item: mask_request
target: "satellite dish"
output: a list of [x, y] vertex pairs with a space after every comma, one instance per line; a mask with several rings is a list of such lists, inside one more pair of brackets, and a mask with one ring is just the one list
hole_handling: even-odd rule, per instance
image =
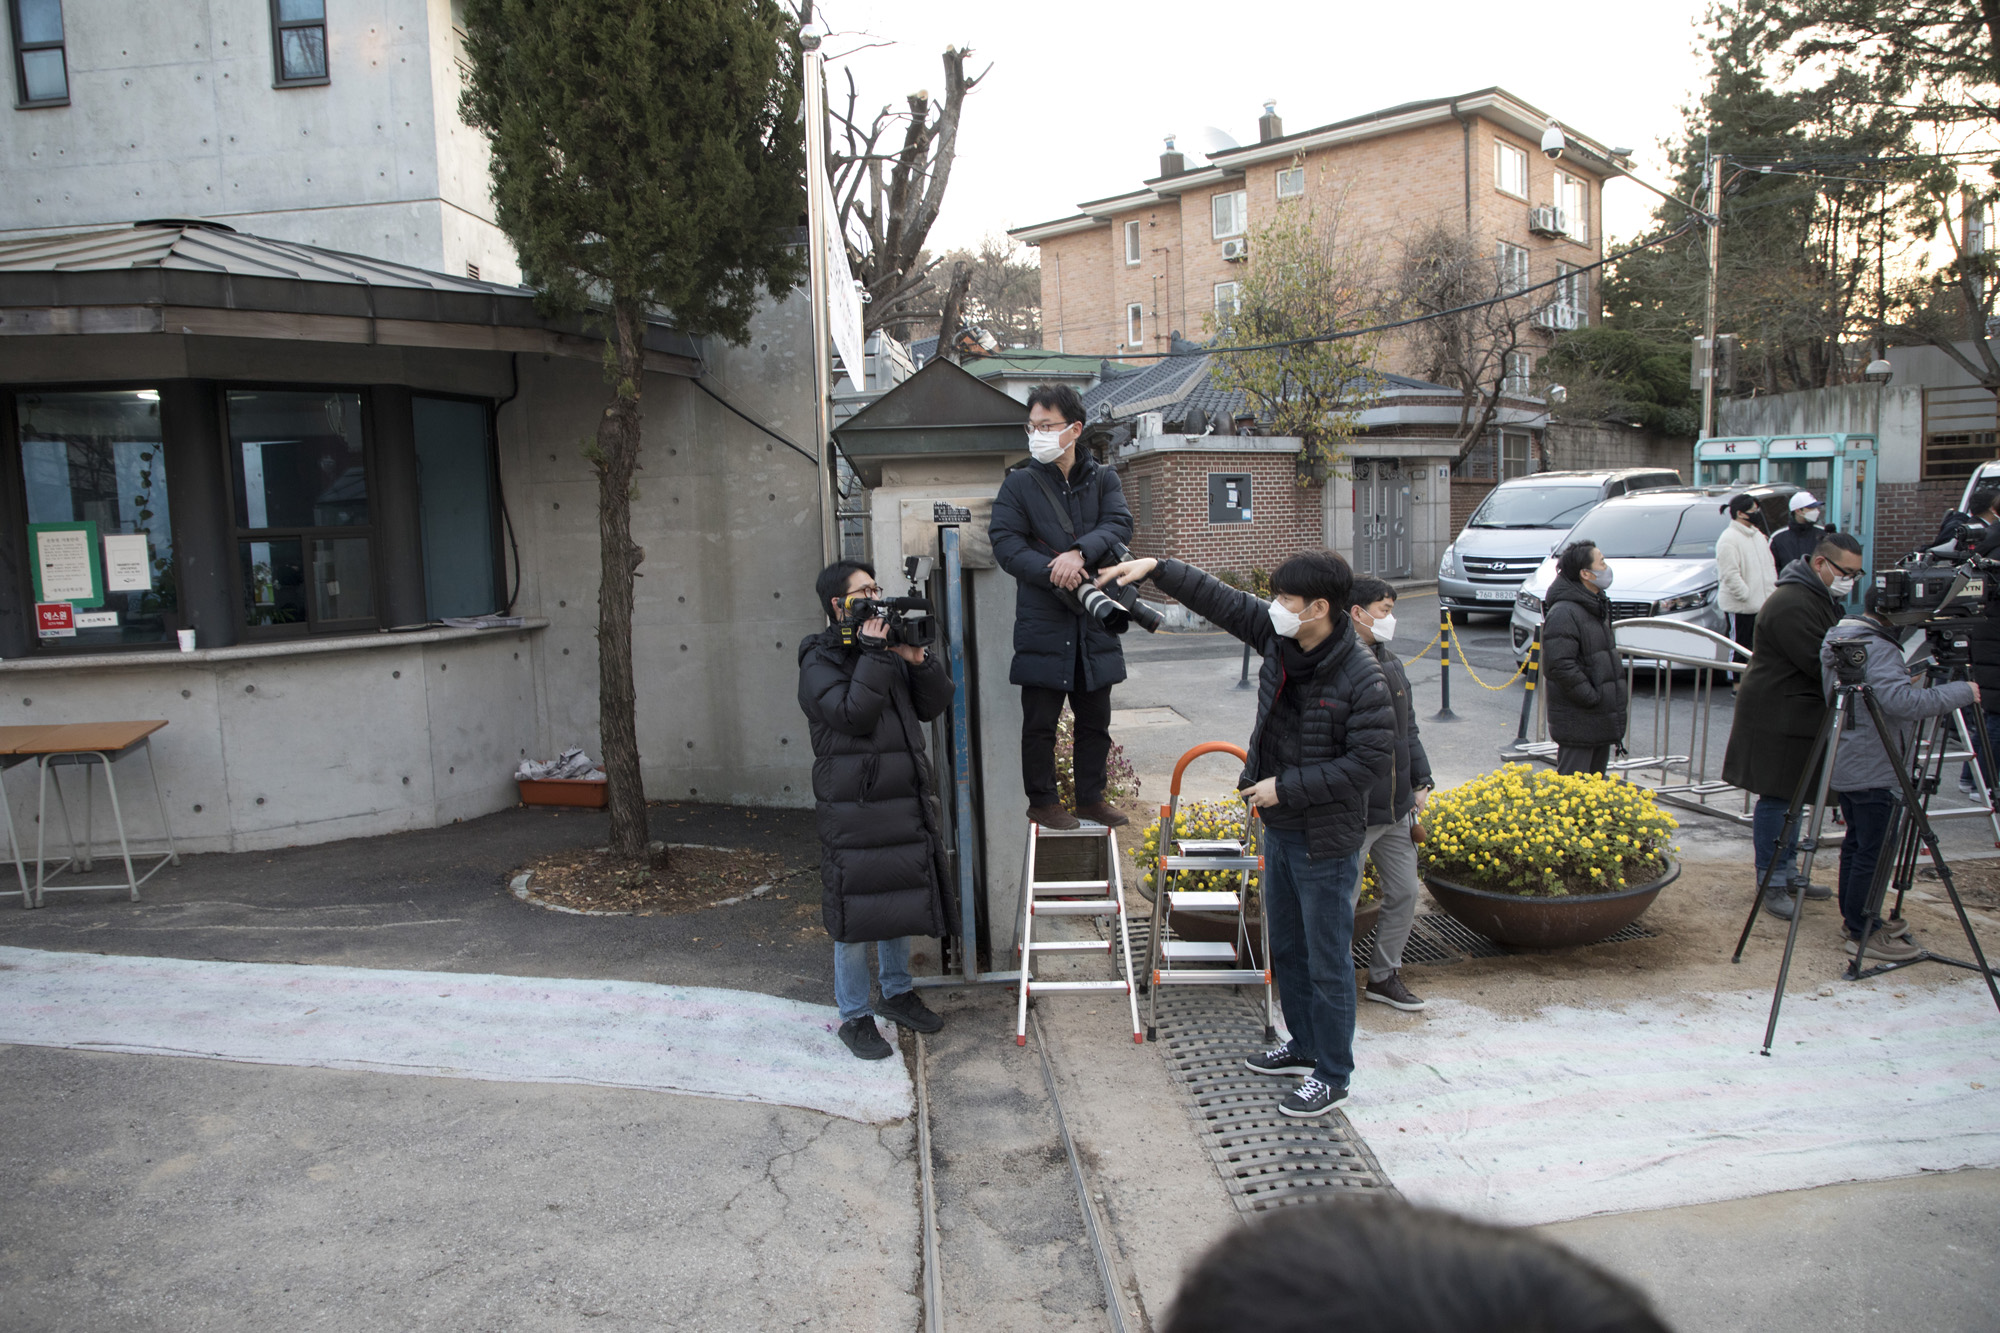
[[1221, 153], [1235, 149], [1241, 146], [1234, 138], [1218, 127], [1204, 125], [1191, 138], [1190, 148], [1204, 157], [1211, 158]]

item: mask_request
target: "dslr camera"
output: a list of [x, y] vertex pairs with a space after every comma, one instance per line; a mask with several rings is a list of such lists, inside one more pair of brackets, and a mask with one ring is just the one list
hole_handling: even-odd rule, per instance
[[931, 563], [928, 558], [912, 556], [905, 561], [905, 572], [912, 586], [910, 595], [893, 598], [848, 597], [844, 603], [840, 624], [842, 645], [851, 646], [857, 642], [861, 627], [872, 619], [882, 619], [886, 629], [884, 640], [887, 646], [905, 645], [927, 649], [936, 642], [936, 622], [930, 600], [915, 594], [915, 589], [928, 577]]
[[[1084, 581], [1074, 593], [1057, 592], [1098, 621], [1110, 633], [1123, 635], [1134, 622], [1148, 633], [1157, 633], [1166, 619], [1139, 597], [1136, 584], [1102, 589], [1095, 585], [1095, 578], [1102, 571], [1087, 569]], [[1130, 560], [1133, 553], [1120, 543], [1112, 551], [1114, 563]]]

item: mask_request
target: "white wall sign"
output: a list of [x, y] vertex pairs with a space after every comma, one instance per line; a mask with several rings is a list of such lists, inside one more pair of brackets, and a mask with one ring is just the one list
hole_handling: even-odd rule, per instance
[[117, 628], [119, 623], [118, 612], [106, 610], [94, 611], [79, 611], [74, 613], [74, 626], [79, 629], [102, 628]]
[[107, 591], [148, 591], [152, 585], [148, 536], [142, 534], [106, 534], [103, 538], [105, 573], [105, 587]]

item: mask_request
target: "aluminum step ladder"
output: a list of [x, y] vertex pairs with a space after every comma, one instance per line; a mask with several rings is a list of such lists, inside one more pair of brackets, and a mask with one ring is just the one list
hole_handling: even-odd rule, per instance
[[[1268, 924], [1261, 907], [1256, 916], [1257, 949], [1251, 947], [1250, 902], [1261, 893], [1261, 823], [1254, 809], [1246, 806], [1245, 839], [1175, 839], [1182, 777], [1187, 765], [1205, 753], [1229, 753], [1242, 762], [1245, 751], [1228, 743], [1212, 742], [1195, 747], [1182, 756], [1173, 773], [1167, 806], [1162, 807], [1160, 871], [1144, 975], [1149, 985], [1146, 1038], [1157, 1036], [1157, 1001], [1160, 988], [1171, 985], [1263, 986], [1267, 1043], [1277, 1040]], [[1233, 913], [1235, 920], [1234, 942], [1174, 939], [1171, 919], [1176, 912]], [[1181, 889], [1179, 883], [1196, 875], [1218, 872], [1236, 877], [1230, 888]], [[1253, 890], [1252, 875], [1260, 877]], [[1254, 965], [1260, 956], [1266, 966]]]
[[[1029, 1002], [1033, 995], [1048, 992], [1123, 990], [1127, 996], [1134, 1042], [1141, 1042], [1133, 965], [1116, 834], [1111, 827], [1089, 823], [1066, 831], [1029, 823], [1022, 880], [1022, 913], [1018, 951], [1020, 959], [1016, 1045], [1026, 1046]], [[1037, 852], [1042, 839], [1101, 839], [1105, 876], [1099, 879], [1038, 881]], [[1037, 956], [1047, 953], [1106, 953], [1120, 974], [1118, 979], [1090, 980], [1040, 980], [1035, 977]], [[1084, 916], [1116, 919], [1116, 935], [1100, 940], [1038, 940], [1034, 934], [1037, 919]]]

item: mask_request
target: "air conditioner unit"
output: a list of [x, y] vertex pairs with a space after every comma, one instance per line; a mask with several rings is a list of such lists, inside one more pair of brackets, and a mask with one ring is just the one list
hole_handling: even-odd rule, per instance
[[1247, 238], [1235, 238], [1223, 242], [1221, 254], [1225, 261], [1235, 262], [1247, 259], [1249, 250]]
[[1576, 307], [1566, 302], [1554, 301], [1536, 310], [1533, 317], [1533, 323], [1538, 328], [1558, 332], [1576, 329], [1581, 323], [1580, 314]]
[[1145, 412], [1137, 415], [1137, 438], [1157, 437], [1163, 434], [1163, 414], [1159, 412]]
[[1529, 209], [1529, 230], [1536, 235], [1551, 237], [1559, 237], [1567, 234], [1567, 221], [1562, 209], [1552, 206], [1540, 206]]

